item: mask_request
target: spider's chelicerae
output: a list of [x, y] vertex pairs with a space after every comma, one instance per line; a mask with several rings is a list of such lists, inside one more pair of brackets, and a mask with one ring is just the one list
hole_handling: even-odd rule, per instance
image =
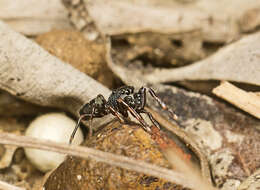
[[[148, 91], [152, 97], [156, 100], [163, 109], [168, 111], [174, 120], [177, 120], [177, 117], [170, 108], [168, 108], [164, 102], [157, 96], [153, 89], [146, 87], [141, 87], [138, 92], [134, 92], [134, 87], [130, 86], [124, 86], [117, 89], [113, 90], [107, 101], [106, 101], [104, 97], [100, 94], [95, 98], [90, 101], [90, 102], [85, 104], [79, 111], [80, 117], [76, 126], [70, 138], [70, 143], [71, 143], [78, 128], [81, 120], [89, 121], [92, 122], [93, 118], [100, 118], [111, 113], [118, 118], [122, 124], [128, 116], [128, 112], [139, 121], [142, 127], [146, 132], [151, 133], [150, 127], [145, 121], [141, 115], [141, 113], [147, 114], [153, 124], [160, 129], [159, 123], [153, 118], [152, 114], [145, 110], [146, 100], [146, 91]], [[89, 129], [92, 136], [92, 129], [90, 123]]]

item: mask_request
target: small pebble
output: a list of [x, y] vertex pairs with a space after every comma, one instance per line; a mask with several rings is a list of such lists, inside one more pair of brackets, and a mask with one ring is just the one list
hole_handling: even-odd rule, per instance
[[[76, 124], [75, 121], [70, 118], [64, 114], [60, 113], [50, 113], [38, 117], [33, 121], [31, 123], [27, 129], [25, 135], [31, 137], [42, 139], [49, 140], [62, 143], [69, 143], [70, 136]], [[26, 148], [25, 153], [28, 159], [36, 168], [43, 172], [49, 171], [57, 167], [60, 163], [64, 161], [65, 155], [53, 152], [45, 151], [34, 149]], [[73, 142], [73, 144], [79, 145], [84, 139], [82, 131], [79, 129], [75, 135]]]

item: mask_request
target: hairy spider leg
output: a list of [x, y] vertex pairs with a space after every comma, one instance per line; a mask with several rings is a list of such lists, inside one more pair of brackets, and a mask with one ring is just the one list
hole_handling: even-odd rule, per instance
[[110, 106], [108, 106], [108, 109], [110, 109], [111, 113], [117, 117], [119, 119], [120, 123], [124, 123], [124, 119], [121, 117], [120, 113], [115, 110], [115, 109]]
[[147, 89], [151, 96], [158, 102], [162, 109], [168, 111], [172, 117], [177, 123], [178, 120], [178, 116], [168, 107], [167, 106], [156, 94], [153, 89], [152, 89], [148, 87], [143, 87], [141, 88]]
[[121, 102], [128, 110], [133, 116], [134, 117], [141, 123], [141, 125], [146, 132], [151, 133], [151, 131], [150, 127], [145, 121], [141, 115], [139, 114], [125, 102], [124, 101], [121, 97], [117, 100], [120, 104]]
[[151, 113], [146, 110], [143, 110], [139, 113], [143, 113], [147, 114], [153, 124], [159, 129], [160, 129], [160, 125], [159, 124], [154, 118]]
[[71, 144], [78, 129], [80, 125], [81, 120], [85, 117], [93, 114], [84, 114], [80, 116], [76, 125], [71, 135], [69, 142], [69, 144]]

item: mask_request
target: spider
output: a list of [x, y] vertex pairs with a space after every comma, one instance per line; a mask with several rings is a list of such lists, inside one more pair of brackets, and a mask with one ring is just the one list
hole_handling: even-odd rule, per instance
[[91, 126], [93, 118], [100, 118], [106, 115], [111, 114], [117, 117], [122, 124], [128, 116], [128, 112], [139, 121], [142, 127], [146, 132], [151, 133], [150, 127], [145, 121], [141, 115], [141, 113], [146, 114], [154, 125], [160, 129], [160, 125], [154, 118], [151, 113], [145, 110], [146, 102], [146, 92], [148, 91], [153, 98], [158, 102], [162, 109], [167, 110], [174, 120], [177, 121], [177, 115], [169, 108], [166, 105], [156, 94], [152, 88], [146, 87], [141, 87], [138, 92], [134, 92], [134, 87], [130, 86], [124, 86], [117, 89], [113, 90], [107, 101], [105, 100], [104, 96], [100, 94], [82, 107], [79, 112], [80, 116], [73, 132], [71, 135], [69, 143], [71, 143], [80, 124], [81, 120], [90, 121], [89, 130], [90, 137], [92, 134], [92, 130]]

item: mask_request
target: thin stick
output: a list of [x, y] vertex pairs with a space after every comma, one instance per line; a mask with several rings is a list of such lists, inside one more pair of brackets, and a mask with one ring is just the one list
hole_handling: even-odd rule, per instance
[[188, 176], [186, 176], [180, 173], [175, 172], [171, 170], [154, 165], [138, 160], [134, 160], [134, 159], [105, 152], [90, 148], [79, 146], [63, 144], [34, 138], [22, 136], [18, 136], [13, 134], [7, 133], [0, 133], [0, 144], [6, 144], [30, 148], [34, 148], [56, 152], [75, 156], [85, 158], [89, 158], [115, 166], [124, 168], [130, 170], [146, 174], [146, 175], [150, 175], [165, 179], [174, 183], [179, 184], [185, 187], [196, 189], [196, 185], [192, 183], [188, 180]]
[[260, 119], [260, 98], [258, 95], [251, 92], [247, 92], [238, 88], [230, 83], [228, 82], [222, 82], [221, 85], [220, 85], [214, 89], [213, 88], [213, 93], [223, 99], [236, 106], [254, 116], [259, 119]]
[[7, 183], [2, 181], [0, 181], [0, 190], [25, 190], [25, 188], [21, 188]]

